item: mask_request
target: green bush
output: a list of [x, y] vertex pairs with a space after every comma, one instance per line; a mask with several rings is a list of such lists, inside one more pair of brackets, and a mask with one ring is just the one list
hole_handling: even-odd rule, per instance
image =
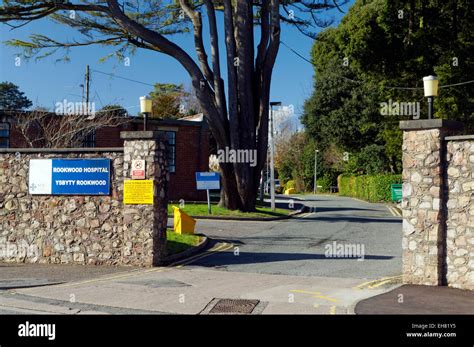
[[341, 175], [338, 178], [339, 194], [343, 196], [348, 196], [372, 202], [391, 201], [391, 185], [394, 184], [401, 183], [402, 181], [401, 175], [393, 175], [386, 174], [382, 175], [363, 175], [359, 176]]
[[317, 180], [318, 190], [318, 192], [329, 192], [330, 188], [330, 187], [332, 184], [332, 179], [331, 175], [327, 174], [324, 174], [323, 177]]

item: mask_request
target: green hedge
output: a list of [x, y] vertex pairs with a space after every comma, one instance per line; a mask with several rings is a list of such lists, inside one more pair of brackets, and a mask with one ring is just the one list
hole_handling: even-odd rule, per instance
[[342, 174], [338, 178], [339, 195], [348, 196], [372, 202], [391, 201], [391, 184], [395, 184], [402, 183], [401, 175], [370, 175], [352, 176]]

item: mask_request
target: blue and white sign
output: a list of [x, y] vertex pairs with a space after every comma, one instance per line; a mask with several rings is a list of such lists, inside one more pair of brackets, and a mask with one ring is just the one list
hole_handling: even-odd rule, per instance
[[110, 195], [110, 159], [30, 159], [29, 182], [29, 193], [33, 195]]
[[218, 173], [212, 172], [196, 172], [196, 176], [197, 190], [216, 190], [220, 189], [220, 176]]

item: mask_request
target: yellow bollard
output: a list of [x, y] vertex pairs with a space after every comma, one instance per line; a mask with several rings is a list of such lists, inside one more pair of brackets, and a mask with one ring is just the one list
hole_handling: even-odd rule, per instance
[[195, 230], [195, 228], [196, 220], [194, 219], [177, 207], [173, 206], [174, 216], [174, 232], [178, 234], [194, 234]]

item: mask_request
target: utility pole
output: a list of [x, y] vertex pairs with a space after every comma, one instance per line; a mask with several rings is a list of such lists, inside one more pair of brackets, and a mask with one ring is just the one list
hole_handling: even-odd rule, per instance
[[270, 157], [270, 168], [271, 192], [270, 190], [271, 196], [271, 210], [275, 212], [275, 187], [274, 166], [274, 123], [273, 106], [281, 106], [281, 102], [270, 102], [270, 108], [271, 112], [270, 117], [270, 126], [271, 124], [270, 130], [271, 136]]
[[86, 81], [86, 87], [85, 85], [86, 91], [86, 101], [87, 113], [89, 116], [89, 110], [90, 112], [89, 105], [90, 87], [90, 70], [89, 65], [86, 65], [86, 73], [85, 77]]
[[316, 194], [317, 192], [317, 154], [319, 151], [320, 150], [315, 150], [315, 158], [314, 175], [314, 185], [313, 194]]
[[270, 157], [269, 152], [267, 147], [267, 157], [266, 174], [265, 192], [267, 194], [269, 194], [269, 188], [270, 180], [269, 176], [270, 172], [270, 165], [269, 160]]

